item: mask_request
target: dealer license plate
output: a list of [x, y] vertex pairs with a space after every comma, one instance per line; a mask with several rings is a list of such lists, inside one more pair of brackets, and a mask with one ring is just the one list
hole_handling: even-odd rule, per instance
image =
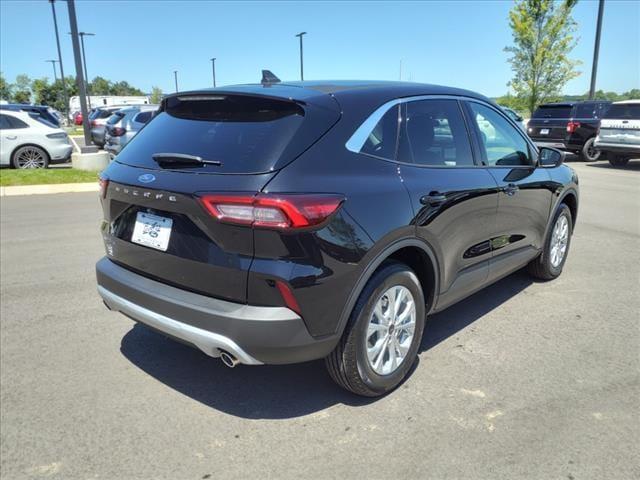
[[164, 217], [144, 212], [138, 212], [132, 236], [132, 242], [159, 250], [166, 251], [168, 247], [170, 238], [173, 220], [169, 218]]

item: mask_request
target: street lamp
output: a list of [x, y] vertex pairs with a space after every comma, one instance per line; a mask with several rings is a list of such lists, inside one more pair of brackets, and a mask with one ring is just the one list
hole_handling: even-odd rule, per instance
[[59, 61], [55, 60], [51, 59], [52, 60], [48, 60], [44, 61], [47, 62], [52, 63], [54, 76], [54, 82], [57, 82], [57, 74], [55, 64]]
[[307, 32], [301, 32], [299, 33], [294, 36], [299, 37], [300, 53], [300, 73], [301, 81], [304, 81], [303, 64], [303, 35], [307, 35]]
[[213, 84], [214, 89], [216, 86], [216, 81], [215, 66], [215, 62], [216, 58], [214, 57], [215, 58], [211, 58], [212, 66]]
[[594, 54], [592, 68], [591, 80], [589, 94], [589, 99], [593, 100], [595, 96], [596, 82], [600, 42], [602, 24], [602, 20], [604, 7], [604, 0], [599, 0], [599, 6], [598, 11], [596, 32], [594, 50]]
[[52, 10], [56, 40], [58, 55], [58, 61], [60, 68], [62, 83], [64, 99], [64, 107], [63, 111], [68, 119], [69, 111], [67, 91], [64, 73], [61, 52], [57, 22], [56, 12], [54, 4], [55, 0], [50, 0]]
[[178, 91], [178, 83], [177, 70], [174, 70], [174, 74], [175, 86], [176, 94]]
[[[88, 96], [90, 93], [90, 83], [87, 71], [86, 60], [85, 48], [84, 43], [84, 37], [87, 36], [95, 36], [95, 33], [83, 32], [82, 31], [77, 34], [80, 36], [83, 61], [85, 77], [87, 84], [87, 90]], [[90, 103], [90, 97], [89, 99], [89, 105]]]

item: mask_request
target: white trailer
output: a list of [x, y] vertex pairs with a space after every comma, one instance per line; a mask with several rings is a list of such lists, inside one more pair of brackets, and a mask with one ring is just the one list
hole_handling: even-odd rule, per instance
[[[150, 104], [150, 96], [112, 96], [92, 95], [89, 96], [90, 102], [89, 109], [105, 106], [128, 105], [133, 105]], [[72, 113], [80, 111], [80, 96], [72, 96], [69, 100], [69, 112]]]

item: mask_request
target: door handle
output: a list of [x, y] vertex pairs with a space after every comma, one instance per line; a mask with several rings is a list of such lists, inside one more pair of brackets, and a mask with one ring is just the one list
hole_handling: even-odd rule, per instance
[[17, 138], [17, 136], [6, 136], [6, 139], [9, 140], [16, 140]]
[[502, 190], [506, 195], [511, 196], [515, 195], [519, 190], [518, 186], [512, 183], [509, 184], [502, 188]]
[[424, 205], [436, 206], [445, 202], [446, 200], [446, 195], [434, 191], [429, 193], [428, 195], [423, 195], [420, 199], [420, 203]]

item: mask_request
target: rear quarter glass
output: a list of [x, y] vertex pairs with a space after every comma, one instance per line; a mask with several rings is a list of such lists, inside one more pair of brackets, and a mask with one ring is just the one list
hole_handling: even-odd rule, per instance
[[261, 96], [210, 94], [177, 96], [166, 99], [157, 115], [129, 143], [118, 156], [117, 162], [133, 166], [154, 169], [160, 168], [153, 158], [155, 153], [177, 153], [197, 156], [207, 160], [219, 161], [222, 165], [186, 166], [172, 166], [171, 169], [199, 173], [249, 174], [273, 171], [287, 164], [307, 149], [339, 119], [339, 111], [283, 99], [275, 99]]

